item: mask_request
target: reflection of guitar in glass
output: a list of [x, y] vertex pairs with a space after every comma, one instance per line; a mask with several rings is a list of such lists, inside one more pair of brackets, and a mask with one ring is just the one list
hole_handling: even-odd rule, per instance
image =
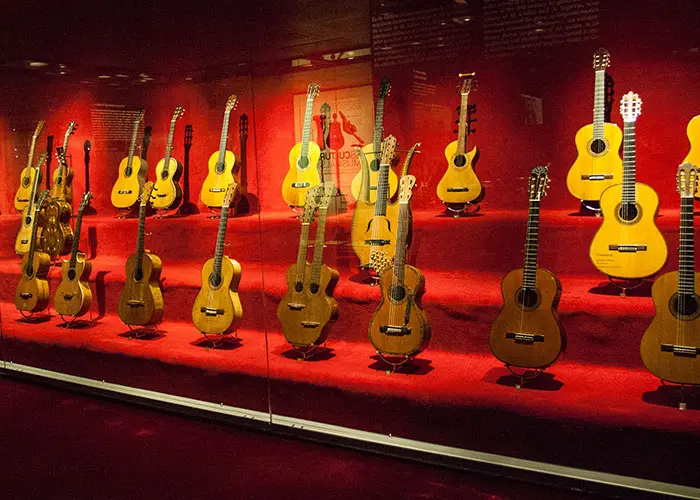
[[[365, 141], [361, 137], [357, 135], [357, 127], [344, 115], [342, 111], [339, 110], [338, 114], [339, 113], [342, 120], [342, 130], [346, 133], [353, 136], [358, 142], [357, 146], [361, 147], [365, 145]], [[352, 145], [355, 146], [355, 144]]]
[[[329, 183], [334, 184], [332, 195], [328, 207], [328, 212], [331, 214], [345, 212], [346, 208], [345, 198], [340, 194], [340, 188], [335, 186], [340, 186], [340, 179], [339, 158], [338, 151], [344, 142], [344, 138], [341, 131], [336, 130], [340, 127], [337, 121], [337, 114], [334, 113], [335, 122], [331, 122], [331, 108], [328, 103], [324, 103], [321, 107], [318, 122], [320, 128], [320, 132], [317, 141], [321, 146], [321, 157], [319, 163], [319, 172], [323, 183]], [[333, 174], [331, 168], [331, 150], [333, 142], [332, 138], [333, 129], [335, 127], [336, 141], [337, 146], [337, 135], [339, 132], [342, 142], [341, 146], [336, 149], [336, 178], [338, 182], [333, 182]]]

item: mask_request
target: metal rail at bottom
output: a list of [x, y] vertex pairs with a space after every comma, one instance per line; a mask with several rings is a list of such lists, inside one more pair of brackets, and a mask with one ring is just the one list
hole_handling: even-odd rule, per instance
[[700, 499], [700, 488], [691, 487], [528, 460], [435, 444], [278, 415], [255, 411], [101, 381], [9, 362], [0, 362], [0, 375], [21, 379], [70, 390], [217, 422], [242, 426], [286, 437], [290, 437], [435, 465], [596, 494], [614, 498], [628, 498], [631, 494], [636, 498], [679, 498]]

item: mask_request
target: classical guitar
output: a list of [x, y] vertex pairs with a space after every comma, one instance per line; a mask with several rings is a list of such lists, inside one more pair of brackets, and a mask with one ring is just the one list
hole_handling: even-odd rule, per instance
[[[700, 114], [691, 119], [687, 126], [687, 135], [690, 145], [690, 149], [687, 156], [685, 157], [684, 161], [695, 165], [700, 165]], [[695, 199], [699, 199], [697, 195]]]
[[[226, 149], [231, 111], [237, 106], [238, 98], [236, 95], [230, 95], [227, 100], [225, 107], [220, 142], [219, 150], [213, 153], [208, 160], [208, 173], [201, 188], [200, 199], [203, 204], [211, 208], [216, 207], [221, 207], [223, 200], [227, 193], [228, 187], [232, 184], [238, 187], [240, 183], [238, 179], [233, 173], [233, 169], [236, 162], [236, 158], [233, 152]], [[233, 193], [235, 198], [237, 193]]]
[[293, 146], [289, 154], [289, 168], [282, 185], [282, 195], [285, 202], [292, 207], [302, 207], [305, 203], [306, 194], [309, 188], [320, 183], [320, 178], [317, 165], [320, 157], [320, 149], [317, 143], [310, 140], [313, 103], [319, 92], [319, 84], [311, 83], [308, 87], [302, 137], [302, 141]]
[[41, 169], [35, 169], [33, 165], [36, 143], [44, 128], [45, 124], [45, 120], [40, 120], [37, 125], [34, 133], [32, 139], [26, 167], [22, 170], [20, 178], [20, 185], [16, 193], [14, 200], [14, 205], [17, 210], [21, 212], [27, 207], [30, 201], [30, 196], [36, 195], [34, 177], [38, 175], [40, 184], [42, 175]]
[[547, 167], [535, 167], [531, 172], [528, 185], [529, 207], [527, 224], [524, 266], [509, 272], [504, 277], [501, 284], [503, 306], [490, 331], [489, 346], [493, 354], [506, 365], [534, 369], [544, 368], [552, 364], [564, 349], [566, 340], [558, 318], [557, 309], [561, 293], [561, 284], [554, 274], [537, 266], [539, 240], [540, 202], [546, 192], [548, 182]]
[[684, 163], [679, 166], [677, 176], [677, 188], [681, 199], [680, 210], [679, 265], [678, 271], [666, 273], [656, 279], [652, 287], [652, 296], [656, 312], [654, 318], [642, 338], [640, 352], [643, 363], [651, 373], [663, 380], [681, 384], [700, 384], [700, 297], [697, 292], [700, 288], [700, 274], [695, 272], [694, 198], [698, 190], [698, 170], [694, 164]]
[[605, 83], [606, 69], [610, 63], [610, 54], [606, 49], [602, 48], [596, 51], [593, 58], [593, 68], [595, 72], [593, 123], [580, 128], [575, 137], [575, 142], [578, 153], [577, 159], [569, 171], [567, 177], [567, 185], [569, 190], [574, 197], [583, 201], [596, 201], [600, 200], [602, 192], [610, 186], [620, 183], [623, 175], [623, 165], [619, 155], [619, 151], [623, 135], [617, 125], [605, 122]]
[[[339, 272], [323, 263], [323, 253], [325, 237], [325, 228], [328, 206], [334, 195], [335, 189], [332, 183], [328, 182], [311, 188], [308, 192], [302, 220], [302, 226], [296, 263], [291, 265], [286, 271], [287, 290], [277, 309], [277, 315], [281, 323], [284, 336], [289, 343], [296, 348], [304, 349], [324, 343], [331, 327], [338, 317], [338, 307], [333, 292], [339, 278]], [[318, 220], [314, 245], [313, 260], [310, 265], [306, 260], [309, 236], [309, 228], [316, 208], [318, 208]]]
[[184, 114], [184, 110], [182, 106], [177, 106], [173, 113], [170, 123], [170, 128], [164, 158], [159, 161], [156, 166], [156, 178], [153, 189], [154, 193], [151, 205], [154, 209], [163, 210], [172, 210], [178, 207], [182, 199], [182, 192], [179, 182], [182, 172], [182, 164], [176, 159], [171, 157], [175, 127], [177, 121]]
[[52, 184], [49, 195], [52, 199], [65, 201], [68, 205], [72, 204], [73, 191], [72, 189], [73, 171], [67, 164], [67, 151], [70, 136], [74, 133], [78, 125], [75, 121], [71, 121], [64, 136], [63, 147], [57, 149], [57, 156], [58, 166], [54, 172], [52, 180]]
[[129, 150], [127, 157], [123, 158], [119, 164], [118, 177], [113, 187], [111, 194], [111, 202], [115, 208], [123, 210], [129, 209], [138, 203], [139, 194], [145, 181], [148, 167], [146, 161], [135, 154], [139, 129], [145, 113], [144, 109], [140, 109], [133, 122], [133, 127]]
[[147, 207], [153, 193], [153, 183], [147, 182], [144, 187], [140, 197], [139, 216], [136, 253], [130, 256], [127, 261], [125, 270], [126, 280], [118, 302], [118, 315], [125, 324], [141, 326], [158, 324], [162, 319], [164, 306], [163, 296], [160, 286], [160, 278], [162, 267], [161, 259], [144, 248], [145, 222]]
[[190, 124], [186, 124], [184, 131], [184, 150], [183, 173], [182, 181], [183, 183], [183, 199], [178, 211], [179, 215], [189, 215], [199, 213], [199, 210], [196, 204], [191, 201], [190, 194], [190, 153], [193, 142], [193, 126]]
[[391, 359], [397, 357], [404, 361], [418, 354], [426, 348], [430, 339], [430, 326], [420, 304], [424, 289], [425, 281], [423, 273], [416, 268], [405, 263], [407, 248], [407, 238], [410, 224], [409, 205], [415, 180], [413, 175], [401, 177], [398, 200], [400, 207], [397, 232], [394, 264], [378, 270], [380, 275], [379, 287], [382, 295], [379, 306], [372, 316], [369, 328], [369, 340], [382, 358], [394, 364]]
[[62, 279], [54, 295], [54, 307], [59, 315], [77, 317], [84, 315], [90, 308], [92, 300], [92, 293], [88, 282], [92, 267], [85, 254], [79, 251], [79, 241], [84, 211], [93, 195], [88, 191], [82, 197], [75, 223], [74, 237], [69, 260], [64, 260], [61, 267]]
[[192, 313], [192, 319], [195, 326], [204, 334], [225, 334], [230, 332], [235, 321], [242, 319], [243, 312], [238, 292], [242, 269], [240, 264], [235, 260], [224, 255], [224, 247], [229, 209], [236, 196], [238, 186], [233, 182], [227, 187], [222, 200], [219, 227], [214, 258], [207, 260], [204, 265], [201, 272], [202, 286], [194, 302]]
[[467, 116], [469, 111], [468, 96], [475, 86], [474, 73], [465, 75], [459, 91], [461, 98], [458, 132], [458, 139], [448, 144], [444, 151], [448, 163], [448, 167], [437, 187], [437, 194], [439, 199], [448, 206], [453, 205], [461, 206], [478, 200], [482, 193], [482, 186], [475, 172], [474, 168], [479, 157], [479, 149], [475, 146], [470, 152], [468, 145], [468, 125]]
[[15, 305], [19, 311], [31, 313], [42, 311], [48, 306], [50, 297], [47, 277], [51, 262], [49, 255], [36, 249], [36, 245], [39, 213], [49, 193], [43, 191], [33, 208], [34, 212], [33, 218], [32, 233], [30, 237], [30, 244], [28, 252], [23, 255], [21, 264], [22, 270], [22, 275], [15, 292]]
[[[73, 243], [73, 232], [69, 222], [72, 215], [72, 208], [70, 203], [64, 199], [58, 197], [56, 198], [50, 198], [45, 209], [43, 230], [41, 234], [41, 245], [43, 250], [50, 255], [52, 259], [58, 256], [68, 253]], [[57, 158], [59, 165], [66, 164], [64, 153], [62, 148], [58, 148]]]
[[658, 195], [650, 186], [636, 182], [635, 123], [641, 112], [642, 101], [637, 94], [630, 92], [622, 97], [620, 110], [624, 123], [623, 173], [622, 183], [611, 186], [604, 191], [600, 199], [600, 206], [603, 217], [603, 221], [591, 244], [589, 253], [593, 264], [599, 271], [613, 278], [626, 279], [646, 278], [658, 272], [666, 261], [668, 252], [665, 240], [655, 224], [659, 203]]
[[[368, 163], [369, 169], [369, 197], [370, 203], [376, 202], [379, 180], [381, 173], [381, 149], [383, 132], [384, 103], [386, 96], [390, 94], [391, 86], [389, 77], [383, 77], [380, 82], [378, 93], [378, 98], [375, 113], [375, 117], [373, 139], [372, 143], [366, 145], [362, 148]], [[362, 170], [353, 179], [351, 186], [351, 193], [357, 201], [360, 197], [362, 186]], [[390, 168], [388, 172], [388, 184], [389, 188], [388, 195], [389, 200], [393, 197], [397, 189], [397, 177], [394, 171]]]
[[[47, 157], [47, 153], [43, 152], [33, 168], [36, 171], [31, 175], [32, 181], [28, 198], [28, 203], [22, 212], [20, 228], [16, 237], [15, 248], [16, 253], [22, 255], [28, 252], [31, 244], [32, 234], [36, 233], [38, 237], [37, 242], [40, 242], [41, 233], [39, 232], [43, 226], [43, 219], [40, 212], [35, 212], [36, 199], [39, 191], [40, 176], [41, 168]], [[37, 230], [34, 229], [35, 223], [35, 213], [39, 215], [40, 220], [37, 223]]]

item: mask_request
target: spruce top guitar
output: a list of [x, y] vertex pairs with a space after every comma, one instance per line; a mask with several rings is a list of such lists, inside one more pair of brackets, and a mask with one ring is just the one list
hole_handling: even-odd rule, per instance
[[648, 277], [659, 271], [667, 260], [667, 248], [664, 238], [654, 223], [659, 204], [658, 194], [649, 186], [636, 181], [635, 123], [641, 112], [642, 101], [637, 94], [630, 92], [622, 97], [620, 110], [624, 123], [623, 172], [622, 184], [614, 185], [605, 190], [600, 199], [600, 206], [603, 217], [603, 221], [591, 244], [589, 253], [593, 264], [599, 271], [613, 278], [626, 279], [639, 279]]
[[700, 274], [695, 272], [694, 198], [698, 191], [698, 170], [694, 164], [684, 163], [679, 166], [677, 176], [677, 187], [681, 200], [680, 215], [679, 266], [678, 271], [666, 273], [656, 279], [652, 287], [652, 296], [656, 312], [655, 316], [642, 339], [640, 352], [642, 360], [649, 371], [662, 380], [683, 384], [700, 384], [700, 299], [698, 292], [700, 288]]
[[121, 160], [119, 167], [119, 174], [111, 193], [111, 202], [115, 208], [124, 210], [133, 207], [138, 201], [142, 186], [145, 182], [148, 167], [146, 161], [135, 154], [139, 129], [145, 113], [144, 109], [140, 109], [133, 122], [133, 128], [130, 145], [127, 157]]
[[84, 212], [92, 196], [92, 192], [86, 192], [82, 197], [75, 223], [74, 237], [69, 260], [64, 260], [61, 267], [62, 279], [54, 295], [54, 307], [59, 315], [77, 317], [84, 315], [90, 309], [92, 298], [91, 290], [88, 282], [92, 267], [85, 254], [79, 251], [79, 242]]
[[171, 156], [172, 151], [175, 127], [178, 119], [182, 117], [185, 109], [181, 106], [177, 106], [174, 111], [171, 119], [169, 133], [164, 158], [159, 161], [156, 166], [156, 178], [153, 189], [154, 193], [152, 203], [152, 208], [160, 210], [172, 210], [177, 208], [182, 200], [182, 192], [179, 182], [183, 168], [181, 163]]
[[320, 149], [317, 143], [310, 140], [313, 109], [313, 103], [319, 92], [320, 86], [314, 82], [308, 86], [302, 136], [302, 141], [293, 146], [289, 154], [289, 169], [284, 179], [282, 187], [282, 196], [285, 202], [292, 207], [304, 207], [306, 194], [310, 187], [317, 185], [321, 182], [317, 165], [320, 157]]
[[238, 292], [242, 269], [240, 264], [235, 260], [224, 255], [224, 246], [229, 208], [236, 197], [238, 187], [236, 183], [232, 183], [227, 187], [222, 200], [221, 211], [215, 253], [215, 257], [206, 261], [202, 269], [202, 286], [194, 302], [192, 313], [192, 319], [195, 326], [204, 334], [225, 334], [230, 332], [235, 321], [242, 319], [243, 311]]
[[36, 143], [44, 128], [45, 124], [45, 120], [40, 120], [37, 125], [34, 133], [32, 139], [26, 167], [22, 171], [20, 177], [20, 185], [16, 193], [14, 200], [15, 209], [21, 212], [27, 207], [30, 201], [30, 196], [35, 196], [36, 194], [34, 179], [35, 175], [39, 177], [39, 183], [41, 182], [42, 174], [41, 169], [35, 169], [33, 165]]
[[[277, 315], [281, 323], [284, 336], [290, 344], [297, 348], [304, 349], [323, 344], [332, 325], [337, 320], [338, 310], [336, 301], [332, 296], [339, 277], [338, 271], [323, 264], [323, 253], [325, 237], [325, 228], [328, 206], [334, 195], [335, 187], [329, 182], [311, 188], [308, 192], [302, 220], [302, 227], [297, 258], [297, 262], [289, 267], [286, 272], [287, 290], [277, 309]], [[310, 265], [306, 260], [310, 224], [318, 207], [318, 221], [314, 245], [313, 260]]]
[[610, 54], [606, 49], [602, 48], [596, 51], [593, 58], [593, 68], [595, 72], [593, 123], [583, 127], [576, 133], [575, 142], [578, 152], [578, 156], [567, 176], [567, 186], [572, 195], [579, 200], [588, 201], [599, 201], [603, 191], [610, 186], [620, 183], [623, 175], [623, 166], [619, 154], [619, 150], [622, 139], [622, 134], [617, 125], [610, 123], [605, 123], [605, 100], [606, 96], [605, 83], [606, 69], [610, 64]]
[[68, 144], [70, 136], [74, 133], [78, 125], [75, 121], [71, 121], [65, 133], [63, 145], [59, 151], [57, 147], [57, 154], [58, 166], [53, 175], [53, 182], [49, 194], [52, 199], [62, 200], [72, 205], [72, 190], [73, 170], [68, 166], [66, 161]]
[[[32, 236], [35, 232], [34, 228], [35, 224], [35, 213], [41, 213], [35, 211], [36, 200], [39, 189], [41, 167], [46, 160], [48, 155], [44, 151], [34, 166], [34, 174], [31, 175], [32, 183], [30, 190], [26, 207], [22, 210], [21, 225], [16, 237], [15, 248], [16, 253], [22, 255], [29, 252]], [[43, 220], [39, 220], [38, 223], [37, 235], [41, 235], [38, 231], [43, 225]]]
[[543, 368], [552, 364], [565, 347], [566, 340], [559, 322], [557, 309], [561, 293], [561, 284], [554, 274], [537, 266], [539, 241], [540, 204], [549, 183], [547, 167], [535, 167], [530, 174], [528, 190], [529, 198], [529, 207], [526, 237], [524, 266], [505, 275], [501, 283], [503, 306], [490, 331], [489, 346], [493, 354], [506, 365], [527, 368]]
[[[209, 207], [221, 207], [224, 198], [230, 185], [238, 186], [240, 182], [233, 172], [236, 158], [233, 152], [226, 149], [231, 111], [238, 105], [238, 96], [232, 95], [227, 98], [225, 107], [223, 121], [219, 150], [213, 153], [208, 160], [208, 173], [201, 188], [200, 199], [203, 204]], [[235, 198], [237, 193], [233, 193]]]
[[459, 92], [461, 97], [458, 132], [458, 139], [448, 144], [444, 151], [448, 163], [448, 167], [437, 187], [437, 195], [444, 204], [464, 205], [478, 200], [482, 193], [482, 186], [474, 170], [480, 152], [476, 146], [469, 152], [468, 145], [468, 124], [467, 117], [469, 110], [468, 98], [470, 93], [475, 88], [474, 72], [464, 76]]
[[[700, 114], [691, 119], [687, 126], [687, 134], [690, 144], [690, 150], [684, 160], [684, 163], [690, 163], [694, 165], [700, 165]], [[699, 199], [697, 195], [695, 199]]]
[[[377, 195], [381, 167], [381, 151], [383, 132], [384, 104], [385, 98], [389, 95], [391, 88], [391, 83], [389, 77], [383, 77], [380, 82], [377, 103], [375, 113], [375, 117], [373, 139], [372, 143], [366, 145], [362, 148], [368, 163], [369, 171], [368, 175], [369, 189], [369, 199], [370, 203], [374, 203], [376, 199]], [[360, 199], [363, 183], [362, 179], [363, 175], [361, 170], [353, 179], [351, 186], [351, 193], [356, 200]], [[397, 191], [397, 177], [394, 171], [390, 168], [388, 174], [388, 198], [391, 199]], [[364, 192], [361, 196], [366, 196]]]
[[43, 310], [48, 306], [50, 296], [47, 278], [51, 263], [50, 255], [36, 249], [37, 232], [38, 228], [39, 213], [47, 198], [48, 192], [43, 191], [34, 207], [32, 230], [29, 249], [21, 259], [22, 275], [15, 292], [15, 305], [21, 312], [35, 313]]

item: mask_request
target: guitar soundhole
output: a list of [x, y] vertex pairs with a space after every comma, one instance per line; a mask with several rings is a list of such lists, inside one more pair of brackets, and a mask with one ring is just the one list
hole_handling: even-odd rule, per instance
[[127, 166], [124, 173], [125, 175], [125, 177], [130, 177], [132, 174], [133, 170], [131, 166]]
[[375, 172], [379, 171], [380, 167], [380, 163], [379, 160], [372, 160], [369, 166], [370, 170], [374, 172]]
[[168, 172], [167, 170], [163, 170], [161, 174], [161, 179], [166, 180], [168, 177]]
[[520, 289], [517, 295], [517, 302], [524, 308], [529, 309], [533, 308], [537, 305], [538, 301], [538, 295], [536, 290], [532, 289]]
[[24, 177], [22, 183], [23, 187], [25, 188], [29, 187], [30, 182], [30, 178], [28, 177]]
[[26, 225], [30, 225], [32, 222], [32, 218], [29, 216], [28, 215], [25, 219], [25, 223]]
[[597, 155], [602, 154], [606, 149], [606, 144], [604, 140], [600, 139], [596, 139], [591, 142], [590, 147], [591, 152]]
[[319, 290], [319, 285], [315, 283], [311, 283], [309, 289], [312, 294], [316, 294]]
[[300, 157], [298, 161], [298, 164], [299, 168], [304, 169], [309, 165], [309, 159], [306, 157]]
[[295, 282], [294, 287], [295, 292], [300, 293], [303, 291], [303, 284], [304, 283], [296, 281], [298, 282]]
[[221, 275], [216, 273], [211, 273], [209, 276], [209, 282], [211, 287], [213, 288], [217, 288], [221, 285], [222, 279], [221, 280]]
[[29, 277], [33, 276], [34, 272], [33, 267], [31, 264], [26, 268], [25, 273], [27, 277]]
[[676, 316], [687, 317], [693, 317], [698, 313], [699, 305], [695, 296], [676, 294], [672, 300], [672, 309]]
[[402, 301], [405, 297], [406, 295], [406, 291], [404, 287], [402, 286], [394, 286], [391, 290], [391, 296], [392, 300], [398, 302]]
[[625, 203], [620, 206], [619, 211], [619, 217], [624, 221], [628, 222], [632, 221], [636, 218], [638, 214], [638, 210], [636, 205], [632, 203]]
[[223, 162], [219, 162], [221, 163], [217, 163], [215, 170], [217, 174], [221, 174], [224, 172], [225, 168], [225, 166]]
[[456, 155], [454, 159], [454, 165], [458, 167], [462, 167], [467, 164], [466, 163], [466, 156], [464, 155]]
[[143, 270], [141, 269], [136, 269], [133, 276], [135, 281], [141, 281], [143, 277]]
[[62, 177], [59, 176], [56, 180], [56, 184], [59, 185], [62, 183]]
[[76, 276], [76, 272], [74, 269], [70, 269], [67, 274], [68, 279], [71, 281], [73, 281], [74, 280]]

